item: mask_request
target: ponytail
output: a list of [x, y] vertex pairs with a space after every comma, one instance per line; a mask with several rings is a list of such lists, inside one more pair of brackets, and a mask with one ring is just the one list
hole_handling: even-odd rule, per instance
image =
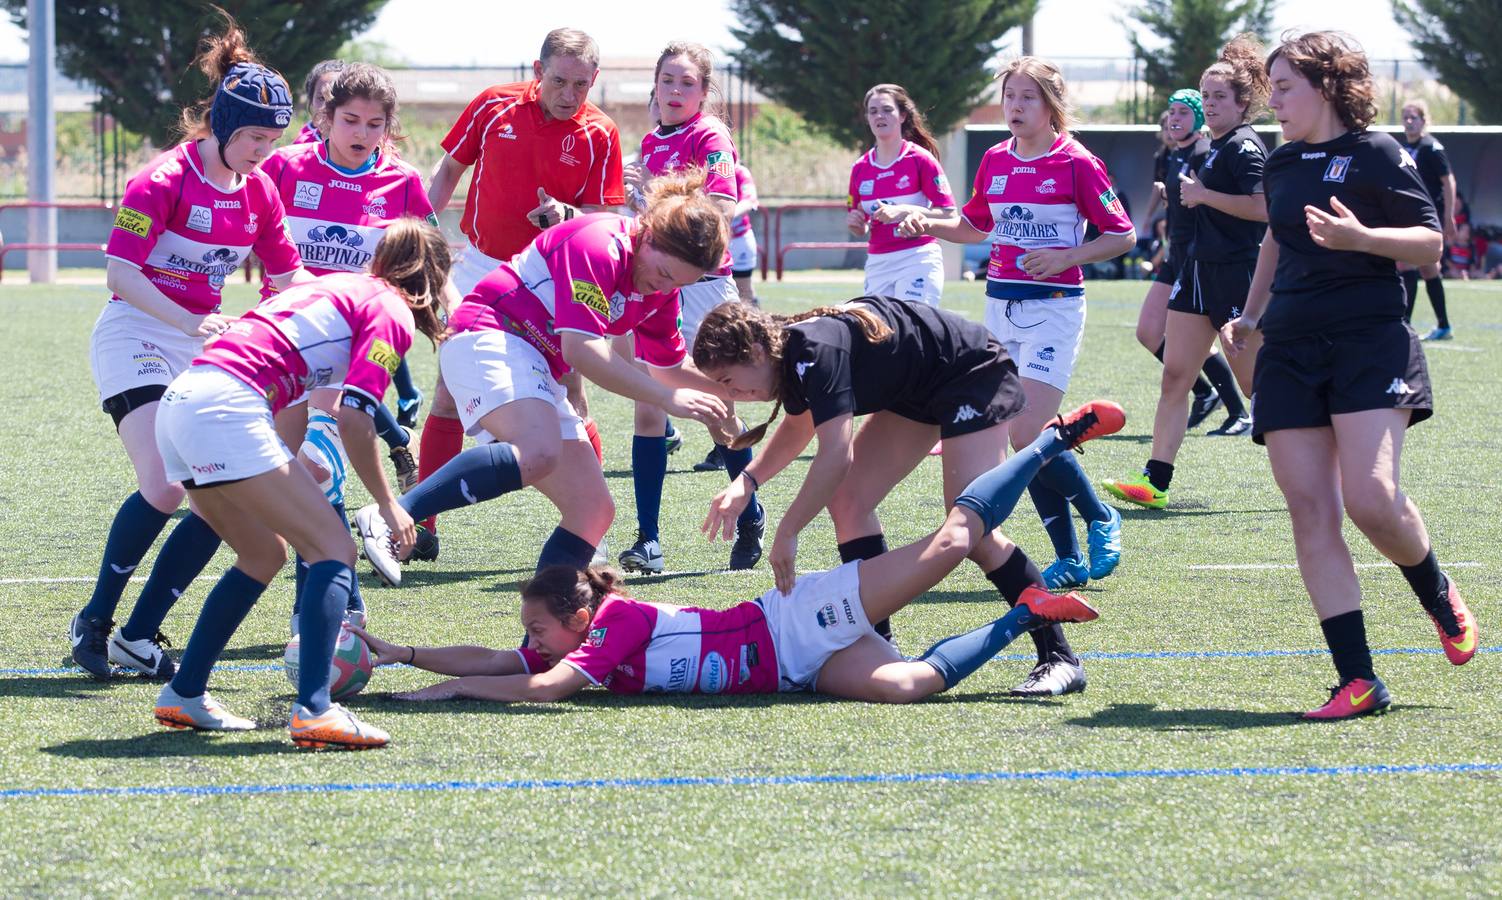
[[176, 129], [183, 140], [192, 140], [208, 136], [209, 132], [208, 114], [219, 86], [233, 66], [242, 63], [260, 63], [255, 53], [250, 47], [245, 31], [228, 12], [217, 6], [211, 6], [220, 26], [219, 33], [206, 35], [200, 41], [194, 63], [207, 79], [212, 88], [208, 97], [185, 108], [180, 115]]
[[587, 609], [592, 617], [606, 597], [622, 593], [623, 577], [614, 568], [591, 566], [582, 570], [566, 565], [553, 565], [544, 568], [522, 587], [521, 593], [523, 600], [532, 600], [544, 603], [551, 615], [562, 621], [574, 616], [581, 609]]

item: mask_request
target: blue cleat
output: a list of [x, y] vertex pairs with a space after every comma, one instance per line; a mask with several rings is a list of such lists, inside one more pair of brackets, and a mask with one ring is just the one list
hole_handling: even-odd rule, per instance
[[1122, 552], [1122, 521], [1120, 513], [1114, 507], [1106, 506], [1111, 518], [1101, 521], [1089, 523], [1087, 539], [1089, 551], [1089, 579], [1099, 579], [1109, 576], [1120, 563]]
[[1058, 559], [1044, 570], [1042, 574], [1045, 585], [1050, 592], [1085, 586], [1090, 578], [1090, 570], [1087, 566], [1083, 557], [1078, 555], [1071, 557]]
[[1453, 339], [1452, 327], [1439, 327], [1437, 326], [1420, 339], [1424, 341], [1440, 341]]

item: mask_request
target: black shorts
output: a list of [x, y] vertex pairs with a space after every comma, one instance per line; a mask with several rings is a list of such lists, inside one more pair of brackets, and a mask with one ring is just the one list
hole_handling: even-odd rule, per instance
[[999, 343], [992, 339], [987, 347], [996, 351], [990, 360], [945, 383], [919, 403], [896, 403], [889, 406], [888, 411], [915, 421], [939, 425], [941, 438], [949, 438], [977, 432], [996, 426], [1014, 417], [1025, 408], [1025, 400], [1016, 365]]
[[1240, 316], [1245, 304], [1256, 264], [1254, 260], [1221, 264], [1188, 259], [1179, 273], [1179, 279], [1171, 293], [1168, 310], [1207, 316], [1217, 330], [1227, 322]]
[[1412, 409], [1409, 426], [1429, 418], [1433, 412], [1433, 396], [1424, 355], [1418, 337], [1410, 326], [1397, 320], [1337, 334], [1317, 335], [1263, 344], [1255, 366], [1253, 406], [1253, 439], [1264, 444], [1263, 434], [1276, 430], [1330, 426], [1332, 415], [1379, 409]]
[[1182, 251], [1175, 253], [1176, 248], [1170, 247], [1165, 253], [1163, 259], [1151, 278], [1154, 282], [1166, 284], [1172, 286], [1177, 279], [1180, 271], [1180, 260], [1183, 255]]

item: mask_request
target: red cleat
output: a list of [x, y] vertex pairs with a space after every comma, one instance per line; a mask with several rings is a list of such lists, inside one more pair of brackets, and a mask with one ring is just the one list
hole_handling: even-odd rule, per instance
[[1027, 606], [1034, 615], [1046, 622], [1057, 623], [1067, 622], [1074, 623], [1088, 622], [1097, 619], [1100, 614], [1078, 593], [1072, 591], [1062, 595], [1049, 593], [1041, 587], [1028, 586], [1017, 603]]
[[[1469, 661], [1476, 653], [1479, 642], [1479, 633], [1471, 611], [1460, 596], [1452, 579], [1446, 574], [1448, 615], [1440, 617], [1430, 614], [1439, 636], [1445, 654], [1452, 665], [1459, 666]], [[1442, 618], [1453, 620], [1453, 630], [1446, 627], [1447, 623], [1442, 623]]]
[[1303, 714], [1305, 720], [1339, 720], [1371, 714], [1378, 714], [1386, 710], [1391, 704], [1390, 694], [1380, 679], [1354, 678], [1331, 691], [1331, 699], [1321, 707]]
[[1118, 432], [1124, 427], [1126, 416], [1121, 406], [1109, 400], [1093, 400], [1070, 412], [1059, 415], [1050, 424], [1057, 429], [1060, 437], [1066, 441], [1071, 449], [1077, 450], [1084, 442]]

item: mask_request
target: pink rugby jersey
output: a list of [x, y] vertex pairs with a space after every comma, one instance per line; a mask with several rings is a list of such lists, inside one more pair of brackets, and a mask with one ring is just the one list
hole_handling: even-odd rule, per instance
[[292, 143], [295, 145], [309, 143], [319, 143], [323, 141], [323, 138], [310, 119], [302, 128]]
[[1061, 134], [1046, 154], [1026, 161], [1013, 153], [1011, 138], [987, 150], [977, 171], [973, 195], [962, 209], [963, 218], [975, 229], [989, 233], [993, 243], [988, 270], [988, 296], [1003, 298], [1029, 293], [1026, 286], [1035, 288], [1041, 284], [1077, 288], [1083, 284], [1081, 268], [1075, 266], [1047, 279], [1033, 279], [1018, 266], [1018, 258], [1032, 250], [1077, 247], [1083, 242], [1087, 221], [1106, 234], [1134, 233], [1134, 228], [1115, 193], [1105, 166], [1073, 138]]
[[237, 179], [237, 187], [226, 191], [207, 181], [196, 143], [188, 141], [162, 153], [129, 181], [107, 243], [106, 256], [139, 267], [154, 286], [189, 312], [201, 315], [219, 311], [223, 281], [237, 270], [252, 249], [262, 261], [269, 276], [283, 276], [300, 267], [298, 252], [284, 230], [284, 207], [269, 179], [258, 170]]
[[[321, 141], [280, 148], [263, 162], [260, 169], [273, 181], [286, 211], [286, 221], [305, 268], [318, 275], [339, 271], [365, 271], [387, 226], [407, 214], [437, 223], [417, 169], [383, 149], [374, 165], [360, 174], [351, 175], [338, 171], [328, 158], [327, 145]], [[263, 299], [276, 292], [269, 280], [262, 283]]]
[[402, 358], [413, 342], [414, 318], [402, 297], [387, 282], [365, 273], [335, 273], [292, 286], [247, 312], [218, 337], [211, 339], [195, 362], [218, 366], [264, 394], [274, 415], [313, 388], [342, 385], [345, 392], [356, 391], [378, 404]]
[[[755, 184], [750, 171], [743, 165], [737, 163], [735, 170], [735, 178], [737, 197], [737, 203], [750, 201], [751, 205], [750, 209], [757, 209], [757, 196]], [[742, 237], [752, 230], [751, 216], [749, 211], [731, 222], [731, 236], [737, 238]]]
[[[654, 176], [666, 174], [692, 166], [703, 167], [706, 171], [703, 189], [707, 195], [737, 202], [739, 198], [736, 176], [738, 155], [729, 131], [716, 116], [705, 116], [702, 111], [667, 134], [661, 126], [643, 137], [641, 142], [640, 159], [648, 171]], [[714, 275], [731, 275], [731, 260], [728, 246], [721, 267]]]
[[[752, 600], [721, 611], [643, 602], [613, 594], [601, 602], [584, 642], [560, 662], [574, 668], [591, 681], [615, 693], [776, 693], [780, 687], [776, 652], [762, 607]], [[518, 649], [528, 673], [545, 671], [553, 666], [531, 647]]]
[[635, 356], [651, 365], [664, 368], [680, 365], [688, 353], [679, 325], [678, 291], [640, 295], [632, 284], [633, 240], [637, 231], [636, 220], [611, 213], [595, 213], [573, 219], [543, 231], [527, 248], [483, 278], [453, 313], [449, 326], [456, 332], [485, 329], [509, 331], [525, 339], [544, 356], [555, 379], [571, 371], [563, 357], [560, 333], [572, 331], [594, 336], [635, 334]]
[[[925, 149], [905, 140], [897, 159], [885, 166], [877, 165], [875, 147], [860, 157], [852, 167], [847, 207], [860, 210], [870, 218], [882, 205], [910, 205], [929, 208], [952, 207], [956, 205], [947, 179], [937, 160]], [[893, 252], [938, 242], [933, 236], [899, 237], [896, 225], [872, 222], [868, 234], [868, 252], [873, 254]]]

